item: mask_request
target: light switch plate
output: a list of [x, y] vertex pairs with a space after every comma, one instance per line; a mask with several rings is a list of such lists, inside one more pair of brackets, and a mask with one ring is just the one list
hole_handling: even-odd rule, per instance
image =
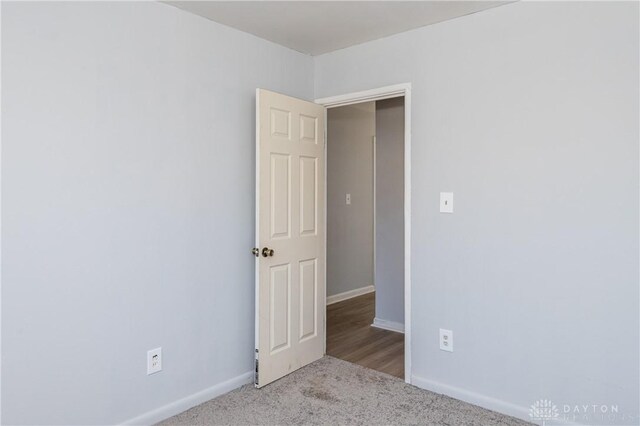
[[453, 193], [451, 192], [441, 192], [440, 195], [440, 212], [443, 213], [453, 213]]
[[349, 193], [347, 193], [345, 198], [346, 204], [346, 205], [350, 205], [351, 203], [351, 194]]

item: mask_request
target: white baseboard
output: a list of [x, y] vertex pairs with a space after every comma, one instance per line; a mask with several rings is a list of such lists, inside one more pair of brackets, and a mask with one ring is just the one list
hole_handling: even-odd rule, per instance
[[327, 297], [326, 304], [329, 305], [342, 301], [359, 296], [370, 293], [375, 291], [375, 287], [372, 285], [370, 285], [341, 293]]
[[523, 407], [504, 401], [463, 389], [416, 376], [412, 375], [411, 380], [411, 384], [420, 388], [461, 400], [487, 409], [511, 416], [530, 422], [532, 421], [527, 407]]
[[382, 319], [376, 317], [371, 325], [374, 327], [391, 331], [402, 333], [404, 334], [404, 324], [398, 322], [390, 321]]
[[122, 425], [152, 425], [185, 411], [197, 405], [203, 403], [253, 381], [253, 370], [243, 374], [186, 397], [173, 402], [123, 422]]

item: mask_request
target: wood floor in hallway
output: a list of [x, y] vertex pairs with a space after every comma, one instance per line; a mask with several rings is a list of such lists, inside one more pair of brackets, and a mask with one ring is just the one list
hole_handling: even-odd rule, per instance
[[370, 293], [327, 306], [327, 355], [357, 364], [404, 379], [404, 334], [385, 330], [371, 326], [375, 313], [375, 293]]

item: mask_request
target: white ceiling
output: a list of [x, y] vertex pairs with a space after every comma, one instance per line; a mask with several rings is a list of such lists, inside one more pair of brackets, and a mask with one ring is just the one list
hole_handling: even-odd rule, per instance
[[458, 17], [509, 3], [504, 1], [466, 1], [449, 0], [445, 1], [165, 1], [169, 4], [217, 22], [257, 36], [306, 54], [317, 55], [431, 24]]

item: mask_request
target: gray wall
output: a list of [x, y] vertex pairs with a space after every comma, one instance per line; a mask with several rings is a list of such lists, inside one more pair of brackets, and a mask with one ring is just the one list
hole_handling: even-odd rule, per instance
[[[115, 424], [250, 371], [254, 334], [254, 259], [249, 253], [254, 241], [255, 87], [262, 87], [309, 99], [313, 98], [313, 59], [160, 3], [150, 2], [124, 3], [2, 3], [2, 15], [2, 420], [2, 424]], [[164, 372], [146, 376], [146, 350], [163, 346]]]
[[376, 186], [376, 242], [375, 278], [376, 286], [376, 300], [375, 315], [377, 319], [404, 324], [404, 98], [396, 98], [376, 102]]
[[[373, 138], [375, 134], [375, 102], [359, 104], [329, 109], [327, 115], [327, 289], [328, 296], [372, 285], [374, 269], [373, 262]], [[351, 193], [351, 204], [346, 206], [345, 197], [347, 193]]]
[[[639, 44], [638, 3], [580, 2], [519, 2], [331, 53], [315, 58], [316, 98], [404, 82], [412, 82], [412, 351], [414, 382], [528, 418], [528, 407], [542, 397], [559, 404], [618, 404], [620, 413], [639, 415], [639, 259], [638, 236]], [[454, 353], [438, 350], [438, 328], [454, 330]], [[452, 191], [455, 195], [454, 214], [438, 213], [439, 191]]]
[[[254, 88], [263, 87], [310, 99], [315, 71], [316, 98], [407, 81], [413, 82], [412, 129], [412, 326], [414, 383], [525, 416], [527, 407], [541, 397], [559, 404], [617, 404], [621, 413], [639, 415], [638, 233], [638, 3], [516, 3], [329, 54], [313, 59], [158, 3], [2, 3], [2, 423], [116, 423], [249, 371], [253, 344], [253, 260], [247, 253], [254, 240]], [[164, 349], [164, 372], [146, 377], [145, 350], [161, 345]], [[454, 330], [455, 353], [438, 351], [438, 327]], [[438, 192], [455, 192], [455, 214], [438, 214]]]

